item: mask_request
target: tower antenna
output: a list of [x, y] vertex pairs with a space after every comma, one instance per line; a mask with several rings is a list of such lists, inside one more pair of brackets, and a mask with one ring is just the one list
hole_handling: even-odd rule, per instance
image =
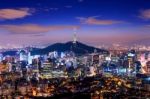
[[76, 34], [77, 28], [75, 28], [77, 27], [73, 28], [74, 33], [73, 36], [73, 43], [76, 44], [77, 42], [77, 38]]

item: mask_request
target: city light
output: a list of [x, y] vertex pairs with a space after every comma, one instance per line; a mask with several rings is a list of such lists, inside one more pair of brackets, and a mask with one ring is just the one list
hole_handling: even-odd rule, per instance
[[150, 99], [150, 20], [150, 1], [142, 0], [0, 0], [0, 99], [83, 99]]

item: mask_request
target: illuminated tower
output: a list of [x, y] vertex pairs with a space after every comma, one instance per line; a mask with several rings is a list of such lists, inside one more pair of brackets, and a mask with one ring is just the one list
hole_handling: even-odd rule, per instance
[[74, 32], [73, 39], [73, 43], [76, 44], [77, 40], [76, 32], [76, 28], [74, 28]]
[[75, 56], [75, 50], [77, 46], [77, 39], [76, 32], [77, 28], [72, 29], [74, 30], [73, 39], [72, 43], [74, 44], [71, 46], [71, 49], [73, 53], [72, 52], [74, 58]]

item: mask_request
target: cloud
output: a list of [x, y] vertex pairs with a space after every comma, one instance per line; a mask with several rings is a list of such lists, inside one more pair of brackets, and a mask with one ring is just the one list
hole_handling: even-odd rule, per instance
[[3, 20], [9, 20], [21, 18], [25, 18], [24, 17], [32, 15], [32, 14], [34, 10], [33, 9], [25, 8], [21, 8], [19, 9], [0, 9], [0, 19]]
[[72, 8], [72, 6], [70, 5], [67, 5], [63, 7], [67, 8]]
[[0, 25], [0, 29], [6, 30], [13, 34], [38, 34], [45, 33], [49, 31], [66, 30], [64, 29], [74, 29], [76, 26], [78, 29], [78, 26], [67, 25], [63, 25], [51, 26], [45, 26], [34, 24], [25, 24], [23, 25]]
[[[45, 7], [47, 8], [44, 8], [44, 11], [48, 12], [51, 11], [56, 11], [60, 9], [56, 7], [49, 8]], [[42, 8], [41, 10], [43, 10]]]
[[86, 18], [82, 17], [77, 17], [77, 19], [79, 19], [82, 24], [96, 25], [109, 25], [114, 24], [125, 23], [123, 21], [111, 20], [95, 19], [97, 18], [95, 17], [90, 17]]
[[49, 8], [49, 10], [57, 11], [59, 8]]
[[149, 30], [150, 29], [150, 25], [144, 25], [143, 28], [145, 30]]
[[145, 9], [147, 10], [141, 10], [140, 12], [140, 16], [139, 17], [143, 19], [150, 19], [150, 9]]
[[146, 25], [143, 27], [147, 27], [150, 28], [150, 25]]
[[89, 35], [91, 36], [87, 35], [81, 36], [83, 37], [82, 40], [84, 40], [86, 42], [90, 41], [91, 42], [96, 43], [94, 44], [99, 44], [100, 42], [103, 43], [118, 43], [116, 42], [125, 43], [129, 43], [135, 41], [141, 41], [145, 39], [145, 38], [149, 38], [149, 35], [137, 34], [136, 35], [133, 33], [124, 33], [122, 34], [105, 35]]

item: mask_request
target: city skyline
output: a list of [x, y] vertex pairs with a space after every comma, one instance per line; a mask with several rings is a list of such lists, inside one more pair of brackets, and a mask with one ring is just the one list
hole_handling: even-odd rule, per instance
[[0, 0], [0, 99], [75, 99], [82, 98], [89, 99], [150, 99], [150, 0]]
[[76, 28], [77, 35], [77, 39], [82, 42], [97, 46], [103, 43], [106, 44], [114, 43], [133, 44], [133, 43], [150, 45], [149, 40], [150, 42], [150, 33], [149, 35], [150, 27], [150, 6], [149, 8], [150, 1], [146, 0], [43, 0], [12, 0], [14, 1], [6, 0], [0, 0], [0, 46], [6, 46], [13, 45], [17, 46], [22, 45], [40, 45], [51, 44], [59, 42], [65, 42], [73, 40], [73, 34]]

